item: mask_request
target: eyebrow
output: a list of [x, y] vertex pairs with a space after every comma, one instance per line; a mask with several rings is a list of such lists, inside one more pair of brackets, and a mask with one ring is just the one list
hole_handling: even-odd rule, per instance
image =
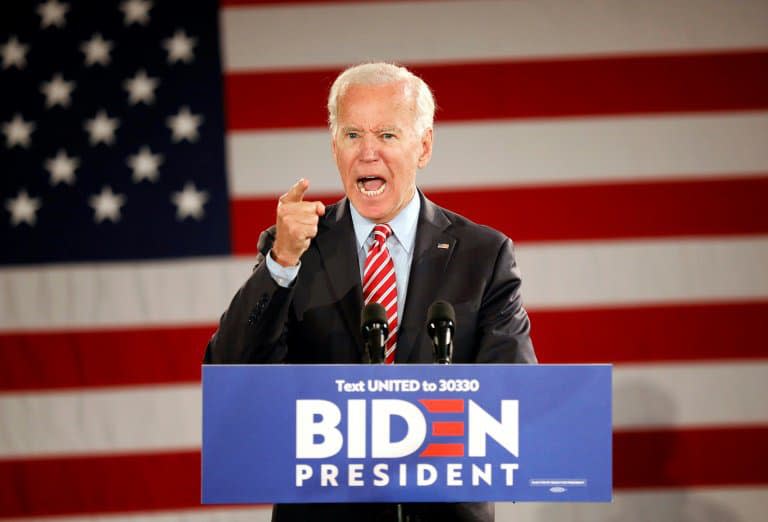
[[[395, 133], [401, 132], [400, 128], [393, 126], [391, 127], [386, 127], [374, 130], [373, 132], [378, 133], [394, 132]], [[348, 132], [352, 131], [361, 132], [365, 132], [364, 130], [354, 126], [346, 126], [341, 128], [341, 132]]]

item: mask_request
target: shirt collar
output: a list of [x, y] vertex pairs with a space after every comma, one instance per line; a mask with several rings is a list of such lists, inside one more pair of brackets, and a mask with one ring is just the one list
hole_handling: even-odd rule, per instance
[[[388, 223], [392, 229], [394, 237], [401, 245], [406, 252], [410, 254], [414, 244], [416, 231], [421, 203], [420, 198], [417, 191], [414, 191], [414, 195], [409, 203]], [[361, 215], [350, 202], [350, 207], [352, 222], [359, 250], [363, 248], [375, 225], [373, 221], [369, 220]]]

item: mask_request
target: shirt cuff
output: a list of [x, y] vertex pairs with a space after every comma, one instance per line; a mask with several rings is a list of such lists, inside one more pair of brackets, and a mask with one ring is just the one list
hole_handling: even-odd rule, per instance
[[280, 286], [284, 288], [291, 287], [297, 276], [301, 265], [300, 261], [298, 265], [290, 267], [284, 267], [272, 258], [271, 250], [265, 255], [267, 268], [273, 280]]

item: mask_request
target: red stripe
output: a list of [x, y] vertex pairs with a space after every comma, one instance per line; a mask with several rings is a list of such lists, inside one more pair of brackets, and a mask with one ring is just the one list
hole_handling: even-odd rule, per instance
[[[197, 452], [99, 457], [79, 457], [52, 459], [0, 461], [0, 517], [23, 517], [62, 514], [132, 511], [149, 511], [198, 507], [200, 502], [200, 458]], [[618, 489], [660, 487], [768, 485], [768, 426], [740, 428], [638, 431], [614, 433], [614, 487]]]
[[[271, 226], [275, 223], [275, 215], [277, 203], [277, 196], [266, 196], [258, 198], [242, 198], [231, 200], [230, 205], [230, 221], [232, 248], [233, 253], [240, 255], [254, 255], [257, 251], [257, 242], [260, 232]], [[329, 195], [314, 195], [312, 199], [322, 201], [327, 205], [339, 199], [339, 195]]]
[[[530, 311], [534, 344], [540, 361], [546, 363], [637, 362], [691, 361], [768, 358], [766, 343], [768, 336], [768, 301], [755, 302], [643, 306], [629, 307]], [[183, 328], [39, 333], [13, 333], [0, 335], [0, 391], [184, 382], [199, 382], [200, 362], [205, 345], [216, 325]]]
[[[611, 183], [588, 185], [560, 185], [549, 187], [478, 189], [462, 191], [429, 191], [428, 196], [436, 203], [503, 232], [518, 242], [535, 241], [744, 234], [768, 233], [768, 214], [765, 210], [765, 203], [768, 199], [768, 175], [757, 178], [735, 178], [708, 180], [667, 181], [632, 183]], [[510, 208], [514, 208], [514, 218], [510, 220]]]
[[[768, 174], [758, 177], [619, 183], [606, 183], [527, 187], [468, 188], [461, 190], [428, 190], [427, 196], [436, 203], [503, 232], [517, 242], [652, 237], [768, 234], [768, 214], [765, 210], [765, 203], [768, 199]], [[275, 197], [234, 199], [231, 207], [233, 248], [236, 254], [254, 254], [258, 232], [274, 224]], [[338, 199], [339, 195], [322, 195], [317, 198], [329, 204]], [[515, 208], [511, 218], [510, 208]]]
[[460, 413], [464, 412], [464, 399], [422, 399], [418, 401], [426, 408], [426, 410], [431, 413]]
[[465, 427], [463, 422], [435, 421], [437, 422], [432, 422], [432, 436], [463, 436]]
[[35, 516], [61, 514], [159, 510], [195, 507], [200, 504], [200, 452], [172, 453], [28, 460], [17, 460], [0, 462], [0, 506], [0, 515], [4, 517]]
[[740, 359], [768, 359], [768, 301], [763, 302], [675, 305], [577, 310], [531, 311], [532, 335], [538, 358], [542, 363], [566, 363], [694, 361]]
[[205, 347], [216, 327], [212, 325], [178, 327], [105, 330], [89, 330], [36, 333], [8, 333], [0, 335], [0, 390], [14, 390], [92, 386], [114, 386], [174, 382], [199, 382], [201, 361]]
[[[390, 257], [385, 253], [383, 251], [375, 261], [371, 262], [372, 256], [367, 261], [364, 270], [365, 277], [363, 282], [364, 292], [373, 290], [376, 286], [389, 272], [391, 270], [391, 266], [386, 266], [390, 261]], [[390, 273], [390, 279], [392, 276]]]
[[[438, 102], [437, 121], [449, 121], [589, 115], [723, 111], [764, 109], [768, 107], [768, 50], [672, 55], [557, 59], [430, 65], [415, 65], [411, 68], [432, 87]], [[234, 130], [304, 127], [325, 127], [326, 118], [326, 95], [340, 68], [271, 72], [229, 73], [225, 76], [228, 128]]]
[[458, 443], [433, 443], [428, 445], [420, 454], [420, 457], [460, 457], [464, 456], [464, 444]]
[[[391, 289], [395, 291], [395, 283], [396, 283], [393, 270], [394, 270], [393, 261], [389, 260], [383, 271], [390, 275], [385, 279], [382, 277], [373, 281], [370, 287], [370, 293], [366, 292], [365, 299], [369, 302], [374, 302], [381, 303], [381, 300], [385, 293]], [[390, 317], [391, 313], [386, 315]]]
[[751, 485], [768, 484], [768, 426], [758, 427], [695, 429], [682, 431], [656, 430], [614, 433], [614, 488], [707, 486], [726, 485]]

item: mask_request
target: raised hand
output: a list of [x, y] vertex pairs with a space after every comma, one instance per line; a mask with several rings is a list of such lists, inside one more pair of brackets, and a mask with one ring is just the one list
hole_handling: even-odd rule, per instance
[[325, 207], [323, 203], [318, 201], [303, 201], [304, 196], [309, 187], [309, 181], [302, 178], [279, 198], [276, 221], [276, 239], [272, 248], [272, 258], [283, 266], [297, 266], [300, 257], [309, 247], [311, 239], [316, 236], [319, 217], [325, 214]]

